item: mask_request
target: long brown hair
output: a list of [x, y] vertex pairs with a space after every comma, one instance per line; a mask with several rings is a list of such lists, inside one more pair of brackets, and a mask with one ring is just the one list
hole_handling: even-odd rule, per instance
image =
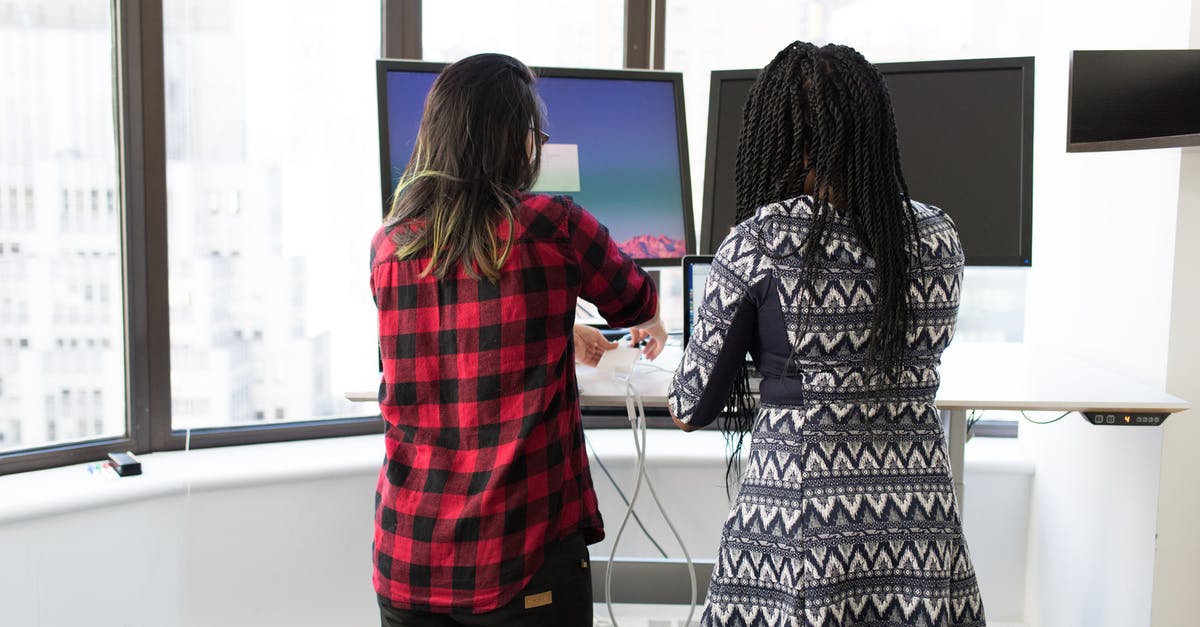
[[[541, 167], [541, 142], [536, 140], [544, 125], [541, 103], [534, 88], [535, 75], [518, 59], [502, 54], [487, 53], [467, 57], [443, 69], [428, 94], [413, 153], [393, 195], [387, 222], [411, 221], [411, 228], [395, 229], [398, 259], [407, 259], [428, 253], [430, 257], [421, 275], [443, 278], [459, 263], [469, 275], [496, 280], [511, 248], [517, 191], [531, 188]], [[508, 225], [509, 238], [497, 238], [497, 227]]]

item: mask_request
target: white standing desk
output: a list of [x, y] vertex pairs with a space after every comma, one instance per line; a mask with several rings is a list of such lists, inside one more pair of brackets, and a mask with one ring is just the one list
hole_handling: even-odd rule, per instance
[[[959, 342], [954, 344], [944, 353], [940, 372], [942, 381], [934, 403], [944, 414], [950, 460], [956, 493], [961, 505], [963, 495], [963, 461], [966, 438], [967, 412], [971, 410], [1043, 410], [1069, 412], [1100, 411], [1115, 413], [1146, 412], [1174, 413], [1190, 408], [1189, 403], [1172, 395], [1066, 354], [1023, 344]], [[667, 386], [682, 354], [679, 346], [668, 346], [653, 364], [657, 369], [639, 364], [631, 381], [647, 407], [665, 407]], [[624, 384], [599, 375], [594, 368], [580, 365], [577, 369], [583, 406], [624, 408], [626, 395]], [[1096, 426], [1095, 428], [1146, 428], [1142, 427]]]
[[[1031, 410], [1068, 412], [1155, 413], [1176, 413], [1190, 408], [1189, 402], [1135, 380], [1065, 353], [1030, 345], [1010, 343], [963, 343], [954, 344], [945, 352], [940, 370], [942, 382], [935, 401], [939, 409], [949, 414], [948, 441], [956, 492], [960, 502], [963, 497], [963, 454], [966, 438], [966, 419], [968, 410]], [[1097, 426], [1093, 428], [1148, 428], [1139, 426]]]
[[[955, 490], [961, 512], [965, 510], [963, 480], [967, 417], [969, 410], [1035, 410], [1067, 412], [1098, 411], [1109, 413], [1159, 412], [1173, 413], [1188, 409], [1190, 403], [1132, 379], [1058, 351], [1019, 344], [988, 344], [957, 342], [943, 355], [939, 393], [934, 401], [942, 411]], [[687, 573], [679, 561], [654, 558], [619, 558], [620, 579], [614, 578], [613, 601], [623, 601], [615, 608], [621, 625], [657, 625], [664, 620], [683, 620], [687, 607], [659, 603], [685, 603], [690, 595]], [[632, 382], [647, 407], [665, 407], [667, 387], [681, 354], [681, 347], [669, 345], [652, 365], [637, 365]], [[625, 385], [589, 367], [576, 367], [583, 406], [611, 408], [610, 416], [625, 414]], [[651, 446], [657, 455], [701, 455], [697, 448], [683, 442], [702, 434], [660, 433], [679, 445], [675, 447]], [[376, 402], [377, 391], [347, 394], [350, 400]], [[596, 625], [608, 624], [607, 608], [597, 607]], [[597, 555], [593, 576], [601, 575], [608, 561]], [[702, 574], [699, 581], [706, 581], [711, 562], [697, 564]], [[1128, 429], [1145, 427], [1095, 425], [1095, 429]], [[711, 448], [704, 460], [712, 460]], [[1075, 415], [1066, 420], [1081, 420]]]
[[[1071, 412], [1100, 411], [1115, 413], [1149, 412], [1174, 413], [1189, 409], [1189, 402], [1078, 358], [1057, 351], [1023, 344], [957, 342], [944, 353], [941, 369], [941, 386], [934, 402], [945, 416], [950, 461], [956, 493], [961, 505], [963, 495], [963, 457], [966, 439], [967, 412], [971, 410], [1034, 410]], [[666, 407], [666, 390], [682, 352], [678, 345], [668, 345], [654, 362], [639, 362], [631, 381], [646, 407]], [[625, 409], [626, 387], [609, 375], [602, 376], [593, 368], [581, 365], [576, 368], [582, 405], [589, 407], [612, 407], [615, 413]], [[347, 392], [346, 397], [351, 401], [376, 402], [377, 392]], [[1123, 426], [1096, 426], [1093, 428], [1148, 428]]]

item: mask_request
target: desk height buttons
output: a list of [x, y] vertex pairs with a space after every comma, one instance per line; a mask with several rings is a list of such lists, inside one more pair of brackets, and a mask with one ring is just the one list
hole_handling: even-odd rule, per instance
[[1086, 411], [1082, 413], [1086, 420], [1094, 425], [1117, 426], [1160, 426], [1166, 419], [1169, 413], [1129, 412], [1096, 412]]

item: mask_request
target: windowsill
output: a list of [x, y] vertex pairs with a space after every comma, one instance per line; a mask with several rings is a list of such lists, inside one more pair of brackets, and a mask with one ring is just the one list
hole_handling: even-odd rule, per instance
[[[0, 477], [0, 525], [72, 512], [200, 491], [324, 479], [357, 474], [371, 475], [379, 470], [383, 455], [382, 435], [371, 435], [154, 453], [139, 456], [144, 474], [131, 477], [119, 477], [108, 468], [88, 472], [96, 464], [81, 464]], [[669, 429], [651, 429], [646, 437], [652, 465], [695, 468], [718, 464], [723, 467], [726, 451], [723, 435], [714, 430], [687, 434]], [[1018, 439], [974, 438], [965, 446], [966, 473], [998, 473], [1032, 475], [1035, 466], [1023, 453]], [[587, 440], [604, 462], [634, 455], [632, 435], [625, 429], [596, 429], [587, 431]]]
[[378, 471], [383, 456], [382, 435], [360, 436], [164, 452], [138, 455], [144, 474], [120, 478], [109, 468], [95, 469], [95, 463], [79, 464], [0, 477], [0, 525], [8, 523], [160, 497], [227, 488], [309, 480]]

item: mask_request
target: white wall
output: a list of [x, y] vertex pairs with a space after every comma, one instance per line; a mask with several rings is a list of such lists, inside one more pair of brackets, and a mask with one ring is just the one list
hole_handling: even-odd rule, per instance
[[[1127, 2], [1048, 2], [1031, 28], [1038, 28], [1033, 267], [1030, 272], [1026, 313], [1026, 342], [1057, 347], [1157, 387], [1165, 386], [1175, 218], [1179, 182], [1179, 150], [1070, 154], [1065, 153], [1067, 93], [1071, 49], [1186, 48], [1191, 1], [1161, 1], [1132, 5]], [[1162, 431], [1092, 427], [1074, 415], [1052, 425], [1021, 424], [1021, 440], [1037, 467], [1034, 485], [1026, 623], [1032, 627], [1124, 627], [1150, 624], [1159, 469]]]
[[279, 482], [233, 489], [199, 490], [188, 497], [179, 493], [136, 502], [45, 517], [0, 527], [0, 624], [18, 626], [102, 625], [120, 627], [311, 625], [378, 625], [378, 612], [370, 582], [373, 475], [362, 473], [326, 479]]
[[[78, 466], [0, 478], [0, 626], [54, 627], [84, 624], [125, 627], [354, 626], [379, 624], [371, 580], [372, 498], [383, 444], [378, 436], [227, 448], [143, 456], [144, 477], [101, 481]], [[966, 499], [966, 527], [990, 620], [1018, 621], [1024, 608], [1022, 580], [1030, 464], [1022, 462], [1014, 440], [974, 448], [967, 456], [967, 490], [977, 489], [978, 496]], [[694, 558], [713, 559], [728, 507], [722, 485], [724, 444], [719, 434], [656, 430], [649, 435], [650, 474]], [[633, 450], [625, 430], [592, 430], [588, 438], [628, 495], [632, 492]], [[593, 459], [593, 475], [610, 539], [591, 548], [594, 557], [606, 556], [625, 508]], [[672, 558], [682, 556], [644, 489], [637, 511]], [[631, 521], [617, 553], [621, 557], [650, 557], [658, 554]], [[194, 482], [190, 496], [185, 489], [186, 477]]]
[[374, 473], [368, 472], [324, 479], [311, 479], [192, 494], [186, 505], [181, 552], [179, 624], [184, 626], [339, 625], [369, 625], [379, 620], [371, 580], [371, 551]]
[[[1200, 523], [1200, 499], [1197, 494], [1200, 483], [1200, 457], [1195, 453], [1200, 446], [1200, 410], [1194, 409], [1172, 417], [1164, 426], [1158, 509], [1157, 545], [1154, 578], [1154, 627], [1169, 627], [1195, 621], [1194, 586], [1195, 568], [1200, 562], [1200, 540], [1195, 533]], [[1200, 402], [1200, 246], [1200, 159], [1200, 148], [1185, 149], [1181, 167], [1180, 199], [1176, 243], [1176, 257], [1167, 386], [1168, 391], [1195, 404]], [[1200, 37], [1192, 41], [1200, 48]]]
[[1164, 382], [1169, 309], [1151, 304], [1169, 302], [1171, 291], [1172, 246], [1178, 193], [1179, 149], [1067, 154], [1065, 150], [1070, 51], [1080, 49], [1187, 48], [1191, 0], [1158, 0], [1139, 4], [1136, 12], [1128, 1], [1048, 1], [1040, 17], [1037, 59], [1033, 268], [1031, 272], [1027, 308], [1027, 342], [1060, 346], [1107, 367], [1156, 385]]
[[115, 627], [154, 627], [177, 624], [178, 582], [181, 569], [178, 548], [181, 498], [161, 498], [153, 500], [94, 509], [0, 526], [0, 624], [18, 626], [111, 625]]
[[[1157, 540], [1153, 597], [1153, 627], [1171, 627], [1195, 622], [1194, 587], [1195, 567], [1200, 561], [1200, 541], [1195, 532], [1200, 525], [1200, 500], [1197, 495], [1200, 478], [1200, 457], [1195, 454], [1200, 445], [1200, 410], [1194, 409], [1171, 418], [1164, 426], [1158, 514]], [[1176, 233], [1167, 382], [1168, 392], [1200, 404], [1200, 245], [1200, 148], [1184, 149], [1181, 161]], [[1200, 49], [1200, 0], [1193, 0], [1191, 20], [1191, 47]]]

